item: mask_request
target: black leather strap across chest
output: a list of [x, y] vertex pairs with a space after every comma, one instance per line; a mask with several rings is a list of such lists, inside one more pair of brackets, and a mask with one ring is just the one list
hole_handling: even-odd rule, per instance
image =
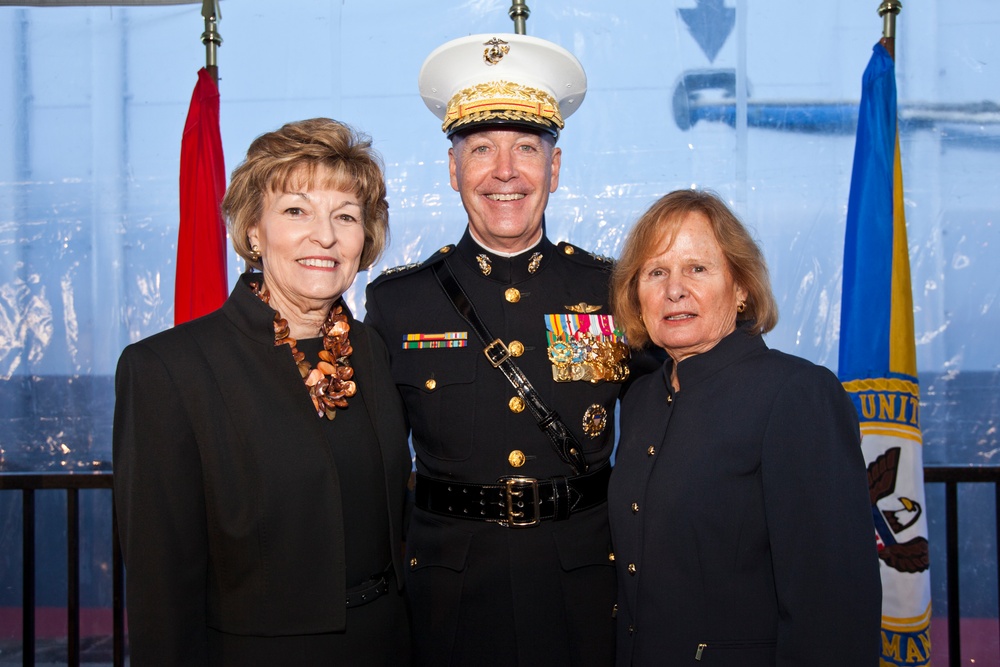
[[540, 429], [546, 433], [559, 457], [570, 466], [577, 475], [587, 472], [588, 466], [581, 447], [573, 434], [555, 411], [549, 409], [520, 368], [515, 364], [505, 343], [492, 335], [476, 311], [471, 301], [447, 265], [446, 261], [441, 261], [432, 266], [437, 280], [459, 313], [469, 324], [484, 346], [484, 353], [491, 365], [502, 372], [524, 402], [536, 420]]

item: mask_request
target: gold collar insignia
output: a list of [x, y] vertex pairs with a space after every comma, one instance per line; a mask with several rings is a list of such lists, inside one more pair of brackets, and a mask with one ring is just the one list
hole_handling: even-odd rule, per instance
[[480, 270], [484, 276], [489, 276], [492, 270], [490, 258], [484, 254], [480, 254], [475, 257], [479, 266]]

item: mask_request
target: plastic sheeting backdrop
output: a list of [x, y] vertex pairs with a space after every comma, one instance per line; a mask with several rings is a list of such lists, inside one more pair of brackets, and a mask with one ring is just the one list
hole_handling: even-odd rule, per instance
[[[0, 233], [0, 471], [109, 468], [114, 366], [123, 345], [171, 326], [180, 138], [197, 70], [204, 64], [200, 5], [152, 8], [0, 9]], [[547, 210], [548, 234], [613, 258], [630, 226], [657, 196], [676, 188], [712, 188], [729, 200], [763, 243], [782, 317], [768, 344], [836, 369], [843, 238], [861, 75], [882, 28], [875, 2], [830, 3], [668, 2], [645, 0], [615, 5], [596, 0], [566, 3], [535, 0], [527, 33], [560, 43], [578, 55], [589, 75], [588, 97], [559, 140], [564, 153], [560, 185]], [[1000, 74], [1000, 2], [971, 0], [958, 9], [938, 0], [906, 6], [897, 21], [897, 78], [926, 462], [989, 463], [1000, 449], [1000, 349], [996, 250], [1000, 247]], [[466, 219], [447, 178], [446, 141], [416, 92], [416, 75], [425, 56], [440, 43], [467, 33], [512, 32], [507, 0], [470, 0], [466, 2], [246, 0], [222, 3], [220, 64], [222, 133], [228, 171], [235, 168], [253, 138], [288, 121], [317, 116], [335, 116], [372, 135], [386, 162], [393, 238], [388, 252], [371, 274], [362, 273], [347, 298], [360, 316], [365, 282], [385, 267], [417, 261], [460, 236]], [[107, 571], [84, 587], [84, 604], [108, 605]], [[16, 604], [18, 573], [6, 570], [0, 604]], [[4, 542], [15, 539], [18, 511], [4, 500]], [[61, 604], [58, 592], [41, 591], [39, 604]], [[992, 614], [995, 607], [974, 602], [973, 615]], [[96, 546], [92, 559], [107, 564], [107, 554]], [[230, 256], [232, 282], [242, 263]]]
[[[123, 345], [171, 326], [180, 138], [195, 76], [204, 59], [200, 5], [147, 8], [0, 8], [0, 43], [8, 66], [0, 70], [0, 365], [0, 465], [4, 470], [90, 468], [109, 460], [114, 364]], [[531, 8], [527, 33], [559, 42], [578, 55], [589, 75], [588, 97], [561, 137], [564, 169], [547, 214], [548, 234], [614, 257], [630, 225], [657, 196], [676, 188], [705, 187], [719, 191], [755, 231], [766, 252], [782, 317], [768, 344], [836, 369], [843, 237], [861, 73], [882, 30], [875, 3], [819, 3], [796, 7], [703, 3], [632, 2], [617, 8], [596, 0], [569, 4], [538, 1]], [[997, 263], [1000, 155], [998, 3], [976, 0], [957, 11], [942, 0], [905, 8], [898, 18], [897, 62], [902, 147], [927, 462], [987, 463], [999, 449], [1000, 363]], [[224, 2], [220, 52], [222, 133], [228, 171], [237, 165], [253, 137], [293, 119], [333, 116], [370, 133], [386, 161], [393, 241], [378, 269], [419, 260], [460, 236], [465, 216], [447, 178], [446, 141], [416, 92], [416, 74], [425, 56], [440, 43], [463, 34], [512, 30], [505, 0], [440, 3], [386, 2]], [[348, 297], [353, 309], [363, 315], [363, 288], [370, 275], [362, 273]], [[231, 279], [242, 264], [232, 255]]]

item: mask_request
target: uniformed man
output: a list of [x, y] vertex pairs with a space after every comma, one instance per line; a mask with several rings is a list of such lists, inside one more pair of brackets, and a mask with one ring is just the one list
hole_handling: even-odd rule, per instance
[[417, 665], [611, 665], [614, 658], [615, 573], [606, 510], [606, 490], [614, 441], [613, 410], [629, 373], [628, 353], [608, 309], [609, 261], [568, 243], [553, 244], [544, 233], [544, 213], [548, 197], [558, 187], [562, 155], [555, 143], [566, 119], [581, 103], [587, 88], [584, 70], [572, 54], [552, 43], [524, 35], [475, 35], [444, 44], [428, 57], [419, 76], [420, 93], [452, 143], [448, 153], [452, 188], [459, 192], [469, 221], [463, 237], [418, 265], [388, 270], [367, 288], [367, 320], [388, 342], [394, 379], [405, 399], [417, 466], [414, 509], [407, 538], [408, 586]]

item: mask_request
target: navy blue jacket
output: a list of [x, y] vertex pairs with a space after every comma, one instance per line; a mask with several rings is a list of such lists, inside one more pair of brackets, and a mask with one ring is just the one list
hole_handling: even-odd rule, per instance
[[680, 391], [673, 392], [669, 380], [673, 362], [635, 382], [622, 406], [622, 437], [608, 494], [619, 581], [617, 665], [723, 665], [736, 667], [877, 666], [879, 661], [881, 585], [871, 507], [855, 409], [835, 376], [823, 367], [767, 348], [762, 339], [738, 329], [708, 351], [684, 360], [677, 366]]

